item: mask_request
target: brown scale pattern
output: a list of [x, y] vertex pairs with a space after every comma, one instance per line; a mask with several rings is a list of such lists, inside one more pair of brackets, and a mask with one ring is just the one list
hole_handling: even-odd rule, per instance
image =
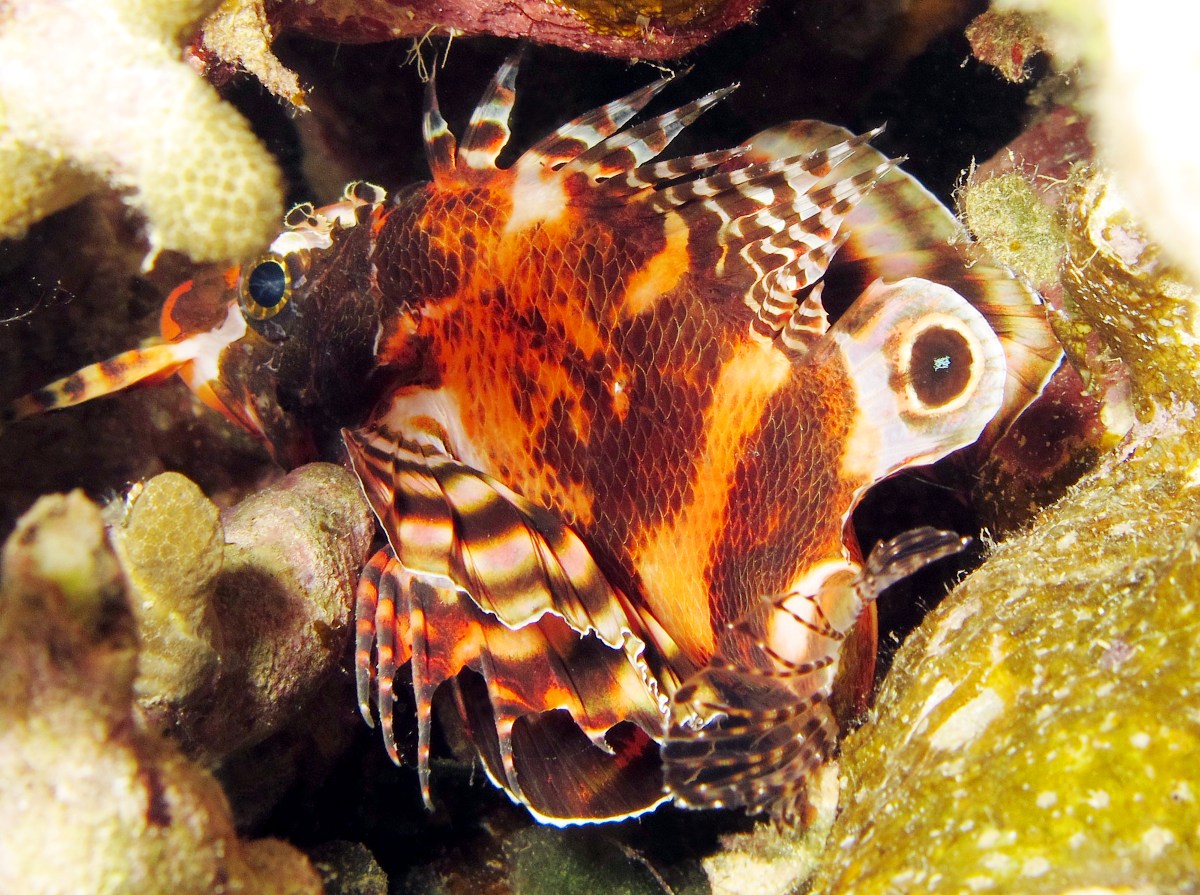
[[[483, 470], [550, 509], [582, 533], [611, 583], [648, 604], [698, 667], [712, 653], [712, 631], [681, 632], [674, 607], [706, 605], [719, 621], [737, 618], [759, 595], [780, 592], [813, 561], [842, 551], [841, 517], [857, 484], [837, 481], [840, 446], [852, 413], [846, 372], [827, 363], [795, 364], [749, 336], [750, 313], [737, 296], [715, 297], [683, 272], [673, 289], [633, 316], [624, 311], [628, 285], [665, 244], [662, 216], [634, 216], [624, 207], [611, 216], [569, 214], [504, 237], [507, 191], [457, 190], [444, 186], [427, 188], [392, 213], [380, 236], [379, 283], [393, 300], [416, 301], [424, 319], [419, 327], [438, 369], [437, 383], [457, 396], [471, 449], [484, 458]], [[698, 558], [676, 571], [664, 569], [673, 554]], [[759, 365], [777, 384], [757, 386]], [[727, 442], [709, 442], [713, 432], [729, 432]]]

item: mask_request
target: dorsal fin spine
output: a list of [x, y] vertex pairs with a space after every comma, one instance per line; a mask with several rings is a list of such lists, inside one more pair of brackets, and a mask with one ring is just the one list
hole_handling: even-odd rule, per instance
[[664, 150], [681, 131], [712, 106], [723, 99], [739, 85], [735, 84], [715, 91], [630, 129], [614, 134], [577, 156], [564, 167], [564, 171], [588, 173], [594, 179], [606, 178], [634, 168], [652, 159]]
[[673, 80], [673, 76], [666, 76], [627, 95], [588, 112], [566, 123], [535, 144], [523, 154], [518, 164], [527, 164], [533, 161], [551, 167], [568, 162], [602, 141], [617, 131]]
[[422, 121], [423, 140], [427, 159], [434, 182], [443, 182], [452, 178], [456, 167], [456, 141], [439, 109], [436, 90], [436, 77], [437, 71], [436, 65], [425, 87]]
[[509, 120], [515, 100], [515, 81], [519, 67], [522, 51], [518, 50], [509, 56], [493, 76], [471, 116], [458, 150], [458, 160], [464, 167], [479, 171], [495, 170], [497, 158], [512, 136]]

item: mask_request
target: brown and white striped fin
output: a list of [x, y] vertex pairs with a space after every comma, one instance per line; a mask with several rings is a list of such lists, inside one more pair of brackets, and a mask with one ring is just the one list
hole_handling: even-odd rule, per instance
[[[980, 441], [988, 444], [1002, 433], [1023, 408], [1039, 395], [1063, 355], [1051, 331], [1040, 298], [1008, 269], [988, 256], [974, 243], [951, 211], [910, 175], [894, 167], [880, 177], [874, 189], [851, 210], [844, 223], [845, 241], [826, 271], [827, 305], [844, 307], [878, 278], [890, 283], [916, 276], [951, 287], [982, 313], [1001, 340], [1009, 369], [1004, 408], [989, 425]], [[749, 141], [748, 157], [759, 162], [808, 151], [852, 138], [845, 129], [818, 121], [797, 121], [761, 132]], [[887, 160], [877, 150], [865, 145], [858, 152], [862, 166], [879, 165]]]
[[523, 154], [517, 165], [534, 164], [550, 168], [555, 168], [574, 159], [616, 132], [670, 83], [675, 77], [667, 75], [621, 98], [594, 109], [564, 124], [535, 144]]
[[594, 182], [600, 182], [635, 168], [656, 157], [690, 124], [706, 111], [736, 89], [736, 84], [717, 90], [675, 109], [626, 130], [615, 133], [574, 158], [563, 167], [563, 174], [582, 173]]
[[[830, 701], [842, 646], [859, 615], [887, 587], [930, 563], [962, 551], [969, 541], [951, 532], [921, 527], [876, 546], [860, 573], [852, 575], [849, 566], [831, 564], [831, 573], [815, 585], [812, 593], [795, 593], [766, 598], [726, 630], [709, 665], [684, 682], [673, 696], [663, 751], [666, 787], [678, 803], [695, 807], [744, 807], [786, 819], [796, 814], [804, 799], [806, 777], [833, 753], [838, 729]], [[788, 648], [803, 643], [800, 652]]]
[[[549, 546], [551, 542], [568, 551], [583, 547], [572, 531], [569, 538], [548, 529], [566, 527], [555, 520], [513, 517], [525, 508], [501, 507], [485, 476], [427, 449], [370, 432], [345, 433], [346, 444], [369, 499], [392, 543], [373, 557], [361, 577], [356, 614], [356, 675], [360, 708], [369, 718], [372, 684], [386, 747], [395, 761], [398, 757], [393, 731], [393, 690], [397, 668], [411, 659], [418, 725], [418, 767], [424, 798], [429, 801], [429, 750], [433, 696], [438, 687], [467, 668], [481, 675], [485, 688], [460, 704], [491, 778], [538, 816], [557, 824], [646, 812], [662, 801], [661, 772], [646, 744], [661, 734], [666, 706], [643, 656], [645, 645], [615, 594], [603, 605], [579, 592], [591, 586], [589, 574], [608, 587], [586, 554], [559, 558]], [[536, 751], [547, 713], [565, 713], [587, 741], [587, 749], [574, 753]], [[586, 793], [567, 781], [595, 772], [604, 784]], [[444, 545], [448, 533], [454, 546], [450, 562], [430, 565], [427, 560]], [[565, 776], [547, 775], [542, 765], [550, 760]], [[652, 789], [633, 782], [630, 775], [651, 780]], [[408, 563], [427, 563], [424, 569], [413, 569]], [[445, 507], [434, 508], [439, 493]]]
[[[756, 329], [771, 337], [783, 331], [797, 305], [796, 294], [818, 282], [846, 237], [845, 219], [895, 163], [885, 159], [870, 165], [862, 165], [866, 134], [802, 155], [769, 160], [665, 188], [650, 199], [655, 208], [677, 212], [688, 227], [695, 275], [707, 275], [739, 285], [744, 301], [756, 314]], [[821, 329], [796, 325], [790, 330], [793, 342], [809, 330], [817, 337]], [[807, 308], [798, 323], [819, 318]]]
[[458, 161], [466, 168], [478, 171], [494, 171], [499, 154], [507, 144], [511, 136], [509, 121], [515, 98], [515, 83], [521, 55], [519, 51], [507, 58], [491, 79], [480, 101], [473, 111], [458, 149]]
[[457, 583], [483, 611], [492, 613], [512, 629], [527, 625], [548, 613], [558, 615], [580, 634], [595, 633], [610, 647], [625, 648], [641, 634], [625, 609], [627, 601], [610, 585], [578, 535], [551, 512], [523, 498], [499, 482], [431, 446], [409, 441], [385, 429], [344, 430], [344, 443], [369, 501], [388, 535], [398, 560], [409, 569]]
[[445, 182], [452, 179], [456, 168], [457, 150], [457, 142], [447, 122], [440, 112], [437, 96], [436, 83], [437, 70], [436, 65], [425, 86], [422, 119], [422, 128], [423, 142], [428, 165], [434, 182]]

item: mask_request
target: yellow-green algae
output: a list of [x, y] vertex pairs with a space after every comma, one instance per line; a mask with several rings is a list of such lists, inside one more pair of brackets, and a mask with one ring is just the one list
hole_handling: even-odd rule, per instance
[[992, 256], [1026, 275], [1033, 284], [1056, 281], [1065, 248], [1065, 236], [1052, 209], [1043, 202], [1034, 187], [1022, 173], [1012, 172], [989, 178], [979, 183], [967, 182], [958, 193], [958, 202], [964, 222], [970, 231]]
[[1091, 175], [1072, 196], [1067, 288], [1106, 348], [1130, 364], [1142, 419], [1122, 446], [1023, 533], [1006, 542], [930, 616], [900, 650], [869, 722], [842, 746], [847, 799], [811, 890], [833, 893], [998, 891], [1008, 893], [1087, 891], [1180, 891], [1200, 880], [1200, 638], [1200, 427], [1195, 369], [1196, 297], [1179, 286], [1103, 176]]
[[4, 547], [0, 603], [0, 797], [0, 891], [50, 895], [88, 892], [100, 895], [180, 895], [235, 891], [282, 895], [316, 895], [321, 889], [319, 877], [303, 855], [279, 840], [240, 841], [225, 796], [214, 778], [185, 758], [174, 743], [145, 728], [133, 708], [133, 682], [137, 660], [137, 635], [123, 576], [109, 544], [99, 509], [78, 492], [42, 498], [22, 519]]

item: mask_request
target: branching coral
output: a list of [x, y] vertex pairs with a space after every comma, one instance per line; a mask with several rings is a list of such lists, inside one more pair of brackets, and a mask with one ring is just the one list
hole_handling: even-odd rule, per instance
[[128, 192], [128, 202], [147, 216], [152, 251], [175, 248], [203, 262], [239, 258], [258, 252], [276, 231], [282, 210], [281, 177], [273, 159], [255, 138], [248, 124], [181, 59], [180, 45], [217, 4], [211, 0], [107, 0], [103, 2], [12, 0], [0, 5], [0, 237], [20, 237], [36, 219], [72, 203], [103, 183]]
[[141, 726], [131, 709], [138, 640], [122, 574], [109, 546], [99, 510], [79, 493], [44, 498], [24, 517], [5, 547], [0, 603], [0, 813], [0, 891], [34, 893], [204, 893], [224, 891], [311, 895], [322, 891], [319, 877], [304, 856], [278, 840], [242, 841], [237, 836], [225, 797], [215, 779], [185, 758], [174, 744]]

